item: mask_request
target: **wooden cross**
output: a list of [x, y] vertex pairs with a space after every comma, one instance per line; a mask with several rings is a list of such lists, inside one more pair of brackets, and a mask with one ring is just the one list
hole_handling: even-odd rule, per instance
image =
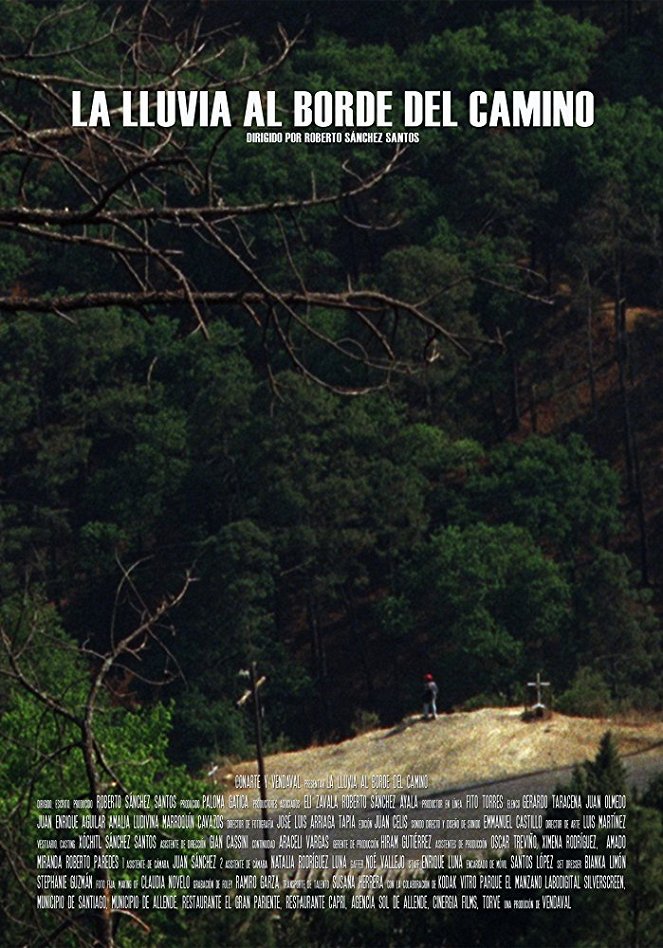
[[[246, 702], [249, 698], [253, 697], [254, 692], [252, 688], [247, 689], [236, 703], [236, 707], [242, 707]], [[264, 675], [256, 680], [255, 687], [257, 689], [264, 685], [267, 679]]]
[[546, 681], [541, 681], [541, 677], [540, 672], [537, 672], [536, 681], [527, 683], [528, 687], [536, 688], [536, 702], [532, 707], [535, 709], [543, 709], [545, 706], [542, 700], [542, 688], [549, 687], [551, 683]]

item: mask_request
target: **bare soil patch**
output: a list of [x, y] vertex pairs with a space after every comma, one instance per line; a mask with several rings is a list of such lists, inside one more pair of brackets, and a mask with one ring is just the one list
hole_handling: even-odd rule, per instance
[[[395, 727], [372, 731], [340, 743], [273, 755], [265, 759], [268, 784], [270, 775], [299, 775], [303, 786], [298, 790], [267, 790], [270, 799], [301, 797], [306, 791], [304, 779], [321, 780], [342, 775], [368, 776], [401, 774], [405, 782], [408, 775], [423, 774], [428, 775], [430, 789], [441, 790], [572, 765], [594, 757], [603, 733], [611, 730], [622, 755], [647, 751], [660, 756], [663, 770], [663, 721], [629, 722], [619, 719], [569, 717], [555, 713], [550, 719], [528, 723], [522, 720], [522, 708], [486, 708], [471, 712], [442, 715], [437, 720], [425, 722], [416, 717], [407, 718]], [[250, 761], [238, 764], [218, 781], [234, 789], [235, 775], [257, 773], [256, 762]]]

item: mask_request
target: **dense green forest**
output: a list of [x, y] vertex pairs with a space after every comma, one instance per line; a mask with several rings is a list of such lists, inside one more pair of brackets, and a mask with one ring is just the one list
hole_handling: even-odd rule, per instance
[[[0, 708], [2, 712], [0, 922], [11, 944], [36, 943], [61, 921], [34, 917], [22, 888], [32, 869], [33, 803], [39, 796], [90, 794], [112, 779], [131, 787], [190, 787], [213, 761], [252, 754], [252, 718], [237, 702], [248, 662], [266, 676], [264, 728], [268, 747], [293, 747], [347, 736], [366, 718], [389, 725], [418, 707], [421, 673], [435, 671], [445, 709], [518, 703], [537, 669], [553, 682], [556, 707], [572, 714], [660, 710], [663, 414], [660, 375], [663, 177], [663, 8], [659, 3], [412, 0], [406, 3], [56, 3], [1, 0], [0, 79]], [[424, 129], [410, 146], [248, 142], [243, 128], [71, 128], [71, 89], [106, 89], [114, 108], [124, 89], [224, 89], [236, 115], [248, 89], [275, 90], [283, 103], [294, 90], [453, 89], [458, 127]], [[465, 97], [474, 90], [590, 89], [596, 97], [595, 123], [589, 128], [472, 128], [463, 121]], [[249, 935], [231, 918], [193, 934], [163, 916], [140, 944], [243, 944], [280, 937], [258, 917]], [[302, 944], [430, 944], [418, 921], [366, 918], [366, 935], [302, 928]], [[661, 840], [661, 788], [641, 810], [647, 835]], [[488, 944], [444, 919], [449, 944]], [[602, 944], [627, 944], [628, 910], [623, 919]], [[497, 946], [516, 936], [490, 924]], [[594, 944], [580, 923], [573, 944]], [[85, 926], [61, 934], [85, 943]]]

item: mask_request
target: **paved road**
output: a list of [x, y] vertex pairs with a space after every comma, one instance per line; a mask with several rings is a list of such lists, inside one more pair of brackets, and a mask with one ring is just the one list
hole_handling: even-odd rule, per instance
[[[517, 798], [526, 795], [541, 795], [550, 794], [556, 787], [568, 784], [573, 770], [572, 766], [556, 769], [538, 771], [476, 784], [470, 784], [453, 788], [439, 788], [430, 794], [432, 799], [446, 798], [463, 800], [469, 791], [479, 795], [480, 799], [485, 795], [501, 794], [506, 798]], [[640, 791], [644, 790], [652, 779], [658, 774], [663, 773], [663, 747], [656, 747], [649, 750], [628, 755], [622, 758], [627, 774], [627, 785]], [[488, 812], [481, 808], [480, 813]], [[533, 812], [540, 812], [535, 808]]]

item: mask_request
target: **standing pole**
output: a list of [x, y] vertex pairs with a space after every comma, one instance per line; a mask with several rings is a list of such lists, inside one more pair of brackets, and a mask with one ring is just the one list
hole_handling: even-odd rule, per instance
[[267, 822], [269, 816], [267, 808], [264, 802], [267, 789], [262, 742], [261, 719], [262, 714], [257, 675], [256, 664], [253, 660], [250, 664], [250, 677], [254, 708], [257, 759], [261, 788], [261, 815], [263, 824], [262, 829], [263, 840], [266, 842], [265, 853], [268, 869], [271, 873], [271, 856], [269, 846], [269, 833]]

